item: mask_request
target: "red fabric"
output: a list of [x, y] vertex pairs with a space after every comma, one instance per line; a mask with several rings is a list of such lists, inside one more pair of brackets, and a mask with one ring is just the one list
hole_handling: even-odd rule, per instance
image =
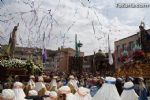
[[137, 51], [133, 53], [134, 57], [135, 58], [140, 57], [144, 57], [145, 55], [145, 53], [141, 50], [139, 51]]
[[124, 62], [128, 60], [128, 56], [121, 56], [120, 59], [121, 62]]

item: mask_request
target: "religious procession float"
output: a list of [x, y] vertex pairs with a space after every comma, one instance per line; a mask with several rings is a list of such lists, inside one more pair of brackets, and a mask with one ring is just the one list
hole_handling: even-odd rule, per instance
[[3, 46], [1, 47], [0, 58], [0, 80], [2, 81], [6, 81], [6, 79], [10, 77], [15, 79], [17, 77], [21, 78], [22, 81], [26, 81], [30, 75], [39, 75], [41, 74], [43, 69], [42, 64], [38, 63], [34, 63], [31, 56], [30, 58], [29, 56], [29, 59], [21, 60], [23, 59], [16, 59], [14, 56], [16, 41], [16, 32], [19, 25], [19, 24], [16, 26], [15, 26], [10, 36], [9, 42], [8, 45]]
[[129, 62], [124, 62], [124, 64], [119, 68], [117, 70], [115, 74], [116, 74], [116, 76], [120, 77], [124, 76], [127, 77], [131, 76], [134, 77], [141, 77], [141, 76], [145, 78], [150, 78], [150, 61], [149, 63], [150, 59], [150, 58], [144, 58], [146, 59], [138, 60], [132, 60]]
[[131, 76], [132, 77], [141, 77], [141, 76], [145, 78], [150, 78], [150, 44], [149, 46], [150, 42], [150, 39], [148, 38], [149, 33], [145, 30], [143, 26], [139, 26], [140, 30], [140, 39], [139, 37], [140, 43], [136, 44], [135, 43], [134, 50], [133, 48], [132, 54], [128, 54], [130, 53], [126, 50], [124, 50], [121, 54], [120, 58], [119, 59], [122, 64], [116, 71], [115, 75], [119, 77], [123, 77], [121, 76], [127, 77]]
[[42, 67], [39, 65], [40, 66], [33, 64], [35, 63], [31, 60], [25, 60], [27, 61], [16, 59], [10, 59], [6, 60], [0, 60], [0, 71], [1, 71], [0, 75], [5, 75], [3, 74], [7, 75], [11, 75], [9, 74], [14, 75], [22, 75], [33, 74], [37, 74], [42, 71]]
[[32, 74], [36, 75], [39, 75], [42, 71], [42, 66], [40, 65], [35, 65], [33, 61], [31, 60], [25, 60], [27, 61], [16, 59], [9, 59], [5, 60], [0, 60], [0, 79], [1, 81], [4, 80], [10, 76], [14, 77], [17, 76], [23, 76], [34, 75]]

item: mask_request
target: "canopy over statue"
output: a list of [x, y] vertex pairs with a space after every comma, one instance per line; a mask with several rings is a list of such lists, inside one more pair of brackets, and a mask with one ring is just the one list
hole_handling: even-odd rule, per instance
[[149, 34], [147, 30], [145, 30], [145, 26], [144, 22], [141, 22], [141, 25], [139, 26], [140, 32], [140, 36], [141, 36], [140, 40], [142, 49], [145, 53], [149, 53], [150, 51], [150, 46], [149, 48], [150, 40], [150, 32]]

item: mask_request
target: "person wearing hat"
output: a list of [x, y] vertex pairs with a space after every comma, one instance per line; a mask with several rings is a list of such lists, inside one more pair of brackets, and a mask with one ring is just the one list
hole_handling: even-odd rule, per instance
[[26, 86], [25, 88], [25, 92], [26, 94], [31, 90], [35, 88], [35, 84], [34, 79], [35, 81], [35, 76], [33, 75], [31, 75], [29, 81]]
[[105, 80], [105, 82], [102, 86], [94, 96], [92, 99], [93, 100], [121, 100], [120, 96], [119, 95], [115, 85], [116, 79], [112, 77], [106, 77]]
[[86, 88], [82, 87], [79, 87], [77, 92], [75, 93], [76, 99], [77, 100], [92, 100], [92, 98], [90, 94], [90, 90]]
[[144, 78], [143, 77], [139, 77], [139, 100], [148, 100], [147, 95], [148, 93], [146, 92], [148, 92], [146, 87], [144, 83]]
[[3, 90], [2, 91], [2, 95], [1, 93], [2, 99], [3, 100], [14, 100], [15, 96], [15, 94], [13, 90], [11, 89], [5, 89]]
[[25, 96], [26, 96], [23, 90], [23, 84], [20, 82], [15, 82], [13, 86], [13, 90], [15, 94], [15, 99], [13, 100], [25, 100]]
[[138, 100], [138, 96], [135, 91], [134, 88], [134, 84], [130, 81], [131, 82], [126, 82], [124, 85], [123, 89], [124, 89], [121, 95], [121, 100]]
[[58, 91], [59, 97], [58, 95], [58, 100], [76, 100], [74, 95], [71, 93], [71, 88], [70, 90], [69, 86], [63, 86], [59, 88]]
[[70, 75], [69, 78], [70, 79], [68, 83], [69, 88], [70, 86], [71, 92], [71, 93], [75, 94], [78, 89], [77, 81], [75, 80], [73, 75]]
[[50, 91], [57, 91], [57, 83], [56, 79], [57, 81], [57, 76], [53, 76], [53, 78], [50, 83]]
[[46, 87], [44, 83], [43, 84], [44, 80], [42, 76], [39, 76], [38, 78], [38, 82], [35, 83], [35, 88], [34, 88], [38, 93], [39, 96], [43, 96], [47, 90], [46, 91]]

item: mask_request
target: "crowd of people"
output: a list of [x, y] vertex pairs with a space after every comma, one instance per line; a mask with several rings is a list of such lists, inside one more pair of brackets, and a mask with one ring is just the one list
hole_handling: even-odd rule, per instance
[[28, 82], [26, 84], [24, 83], [19, 82], [18, 80], [13, 83], [12, 87], [8, 87], [4, 86], [2, 92], [0, 96], [0, 100], [148, 100], [148, 91], [144, 83], [144, 78], [140, 77], [135, 80], [135, 79], [131, 77], [125, 78], [121, 77], [123, 78], [105, 77], [95, 76], [86, 74], [82, 75], [69, 75], [67, 76], [62, 74], [61, 76], [57, 75], [58, 76], [55, 75], [51, 76], [51, 81], [49, 82], [44, 81], [44, 78], [45, 80], [47, 76], [38, 76], [38, 81], [35, 81], [35, 76], [31, 75]]

